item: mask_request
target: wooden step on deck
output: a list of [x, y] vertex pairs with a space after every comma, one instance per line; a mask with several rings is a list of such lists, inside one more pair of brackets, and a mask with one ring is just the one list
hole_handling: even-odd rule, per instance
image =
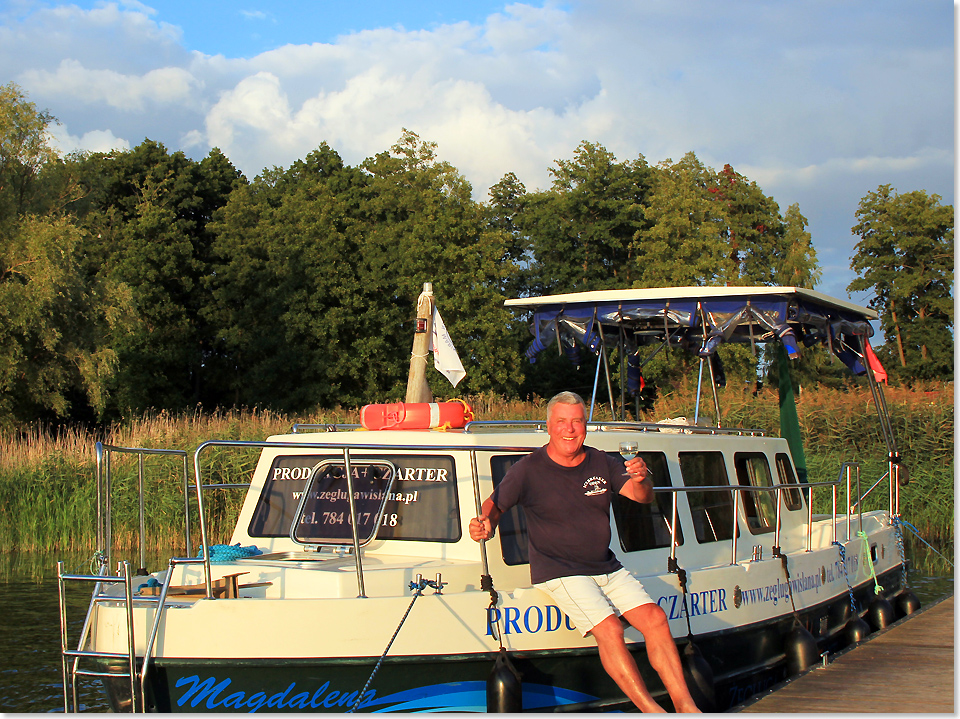
[[870, 636], [860, 645], [841, 652], [826, 667], [818, 666], [730, 710], [736, 712], [771, 713], [955, 713], [954, 666], [954, 597], [951, 596]]

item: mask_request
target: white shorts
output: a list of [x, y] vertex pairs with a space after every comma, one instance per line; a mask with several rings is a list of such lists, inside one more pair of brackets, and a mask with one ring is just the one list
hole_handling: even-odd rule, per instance
[[640, 606], [654, 603], [640, 583], [628, 570], [622, 568], [610, 574], [591, 576], [572, 576], [549, 580], [533, 585], [548, 594], [562, 611], [566, 613], [584, 637], [598, 624], [611, 615], [621, 615], [625, 612]]

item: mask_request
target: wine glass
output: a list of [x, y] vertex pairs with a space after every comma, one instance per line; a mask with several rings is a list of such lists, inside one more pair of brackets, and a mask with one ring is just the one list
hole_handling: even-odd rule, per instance
[[[630, 460], [637, 456], [638, 450], [638, 443], [634, 440], [627, 440], [629, 441], [624, 441], [619, 444], [619, 452], [625, 462]], [[629, 473], [626, 473], [629, 477]]]

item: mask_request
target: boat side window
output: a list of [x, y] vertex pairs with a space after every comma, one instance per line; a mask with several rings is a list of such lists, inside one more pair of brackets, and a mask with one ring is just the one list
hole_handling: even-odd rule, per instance
[[[731, 492], [711, 491], [691, 491], [686, 493], [692, 516], [697, 540], [701, 543], [732, 539], [733, 527], [733, 503]], [[679, 452], [679, 461], [684, 485], [688, 487], [729, 487], [723, 454], [719, 452]]]
[[[649, 504], [641, 504], [618, 494], [614, 496], [612, 505], [621, 546], [624, 551], [630, 552], [653, 548], [669, 547], [671, 542], [671, 526], [673, 495], [665, 492], [656, 492], [655, 501]], [[655, 487], [671, 487], [671, 483], [665, 455], [660, 452], [639, 452], [640, 456], [652, 473], [652, 480]], [[677, 531], [677, 545], [683, 545], [683, 538], [681, 528], [678, 522]], [[611, 452], [607, 454], [620, 458], [618, 454]]]
[[[779, 481], [782, 484], [796, 484], [797, 482], [789, 456], [783, 452], [776, 455], [776, 463]], [[796, 488], [792, 488], [784, 491], [783, 495], [784, 499], [784, 504], [787, 510], [793, 511], [802, 509], [802, 495], [800, 489]]]
[[[742, 502], [750, 531], [755, 534], [773, 531], [776, 526], [776, 507], [777, 495], [772, 492], [742, 492]], [[757, 487], [773, 487], [773, 480], [767, 458], [763, 453], [735, 453], [734, 460], [739, 484]]]
[[[461, 534], [455, 464], [452, 457], [431, 455], [380, 455], [376, 457], [351, 456], [355, 497], [362, 491], [370, 491], [370, 487], [363, 484], [369, 463], [376, 459], [388, 459], [398, 470], [377, 531], [377, 539], [454, 542], [460, 540]], [[273, 462], [248, 528], [250, 537], [287, 537], [306, 483], [312, 471], [322, 460], [341, 459], [341, 454], [278, 456]], [[350, 510], [345, 476], [339, 484], [329, 486], [320, 500], [302, 519], [302, 524], [349, 524]], [[315, 532], [302, 527], [302, 536], [329, 536], [319, 526]]]
[[[498, 526], [502, 557], [506, 565], [520, 565], [529, 563], [529, 547], [525, 517], [522, 508], [515, 505], [501, 516]], [[494, 487], [498, 486], [509, 469], [525, 455], [513, 454], [491, 457], [491, 470]]]

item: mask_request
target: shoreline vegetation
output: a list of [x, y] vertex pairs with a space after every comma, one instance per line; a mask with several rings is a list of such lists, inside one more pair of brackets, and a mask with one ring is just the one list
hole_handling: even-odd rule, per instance
[[[261, 441], [273, 434], [288, 432], [294, 424], [358, 424], [359, 408], [337, 407], [295, 417], [257, 409], [175, 414], [149, 413], [94, 431], [69, 426], [56, 432], [35, 425], [0, 437], [0, 545], [3, 551], [92, 551], [96, 546], [96, 482], [95, 441], [116, 446], [187, 450], [189, 482], [193, 485], [193, 452], [200, 443], [213, 439]], [[931, 544], [952, 547], [954, 527], [954, 407], [952, 382], [912, 389], [890, 387], [884, 391], [898, 448], [911, 478], [900, 494], [901, 515]], [[860, 461], [863, 492], [886, 473], [887, 464], [881, 429], [869, 391], [863, 388], [803, 388], [796, 399], [810, 482], [835, 481], [843, 461]], [[183, 459], [153, 456], [145, 461], [145, 515], [147, 551], [175, 550], [183, 546]], [[776, 389], [765, 389], [756, 394], [730, 387], [719, 389], [722, 427], [756, 428], [779, 437], [779, 409]], [[138, 547], [137, 457], [116, 453], [112, 457], [114, 545], [121, 548]], [[257, 450], [217, 447], [203, 453], [203, 468], [206, 481], [233, 483], [246, 481], [256, 464]], [[228, 542], [242, 498], [242, 490], [218, 489], [205, 493], [210, 543]], [[469, 397], [478, 419], [543, 419], [546, 400], [521, 401], [492, 396]], [[683, 386], [662, 394], [641, 420], [656, 421], [681, 416], [694, 417], [695, 389]], [[887, 506], [886, 481], [865, 500], [865, 510]], [[831, 492], [825, 488], [814, 493], [814, 512], [831, 512]], [[609, 419], [609, 406], [597, 406], [594, 420]], [[701, 418], [713, 412], [712, 401], [701, 398]]]

